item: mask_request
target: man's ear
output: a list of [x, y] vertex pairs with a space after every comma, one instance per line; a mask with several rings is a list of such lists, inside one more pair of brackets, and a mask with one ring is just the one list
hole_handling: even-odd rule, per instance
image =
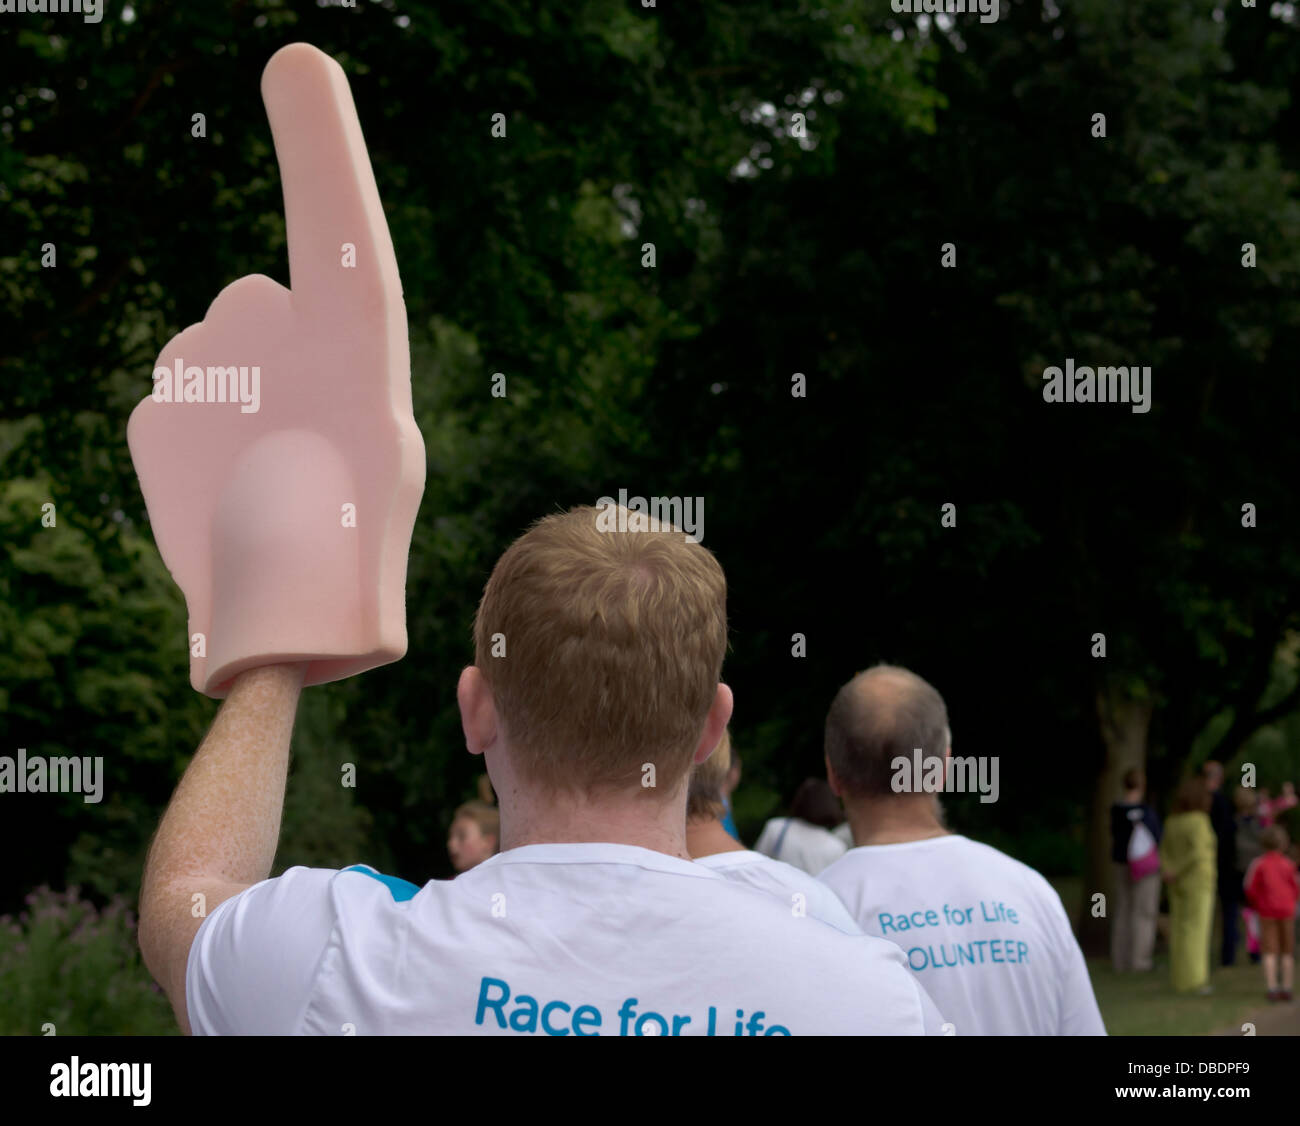
[[457, 698], [467, 750], [473, 754], [481, 754], [497, 737], [497, 720], [494, 702], [490, 688], [480, 670], [475, 665], [464, 668], [458, 681]]
[[837, 777], [829, 761], [828, 756], [824, 756], [824, 761], [828, 783], [834, 795], [840, 798], [844, 797]]
[[701, 738], [693, 757], [693, 763], [698, 764], [706, 760], [717, 747], [727, 726], [730, 721], [734, 705], [733, 693], [727, 685], [720, 683], [717, 688], [714, 700], [707, 717]]

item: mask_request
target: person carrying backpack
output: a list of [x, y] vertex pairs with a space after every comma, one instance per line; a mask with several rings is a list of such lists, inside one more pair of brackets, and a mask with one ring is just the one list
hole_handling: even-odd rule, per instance
[[1114, 875], [1114, 899], [1111, 932], [1111, 951], [1113, 966], [1117, 972], [1151, 970], [1161, 885], [1159, 850], [1161, 827], [1159, 819], [1152, 807], [1145, 803], [1145, 777], [1140, 769], [1130, 768], [1123, 777], [1124, 796], [1111, 807], [1112, 864]]

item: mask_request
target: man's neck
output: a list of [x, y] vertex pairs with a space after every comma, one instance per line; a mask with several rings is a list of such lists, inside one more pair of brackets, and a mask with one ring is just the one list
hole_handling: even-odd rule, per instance
[[511, 787], [499, 795], [501, 811], [501, 850], [505, 851], [533, 844], [560, 843], [615, 843], [639, 847], [690, 860], [684, 828], [685, 789], [683, 784], [679, 798], [638, 792], [630, 796], [607, 796], [595, 798], [585, 794], [547, 792]]
[[686, 847], [691, 857], [696, 858], [734, 851], [746, 851], [745, 847], [729, 834], [718, 820], [710, 818], [706, 820], [689, 820], [686, 827]]
[[923, 797], [868, 799], [848, 799], [846, 809], [855, 844], [859, 847], [873, 845], [904, 843], [950, 835], [940, 820], [937, 801], [931, 794]]

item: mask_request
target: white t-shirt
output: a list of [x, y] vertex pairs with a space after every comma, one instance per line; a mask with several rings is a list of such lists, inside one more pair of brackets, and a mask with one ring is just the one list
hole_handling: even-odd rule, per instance
[[794, 866], [814, 875], [844, 854], [847, 846], [831, 832], [797, 818], [777, 818], [767, 821], [753, 849], [769, 857]]
[[[792, 910], [799, 906], [809, 915], [849, 934], [862, 934], [862, 930], [830, 888], [802, 870], [750, 850], [734, 850], [695, 858], [695, 862], [718, 872], [728, 879], [752, 887], [781, 899]], [[797, 895], [804, 897], [800, 902], [793, 899]]]
[[993, 848], [956, 834], [922, 841], [852, 848], [818, 877], [835, 892], [867, 934], [888, 938], [906, 952], [908, 964], [958, 1035], [1105, 1035], [1105, 1030], [1082, 954], [1058, 894], [1039, 873]]
[[338, 871], [295, 867], [220, 904], [199, 928], [188, 962], [186, 997], [194, 1034], [356, 1034], [737, 1035], [810, 1034], [939, 1034], [942, 1020], [893, 944], [842, 933], [812, 917], [797, 917], [781, 900], [725, 879], [705, 866], [640, 847], [605, 843], [527, 845], [496, 855], [451, 881], [430, 881], [421, 888], [359, 868]]

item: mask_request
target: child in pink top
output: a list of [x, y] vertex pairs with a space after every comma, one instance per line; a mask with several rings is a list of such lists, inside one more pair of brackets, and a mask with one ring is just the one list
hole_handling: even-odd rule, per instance
[[1246, 874], [1245, 889], [1247, 899], [1259, 915], [1264, 968], [1269, 1001], [1291, 1001], [1294, 966], [1294, 918], [1300, 894], [1300, 875], [1295, 864], [1284, 852], [1288, 843], [1288, 835], [1280, 825], [1272, 825], [1261, 834], [1261, 842], [1266, 852], [1253, 862]]

